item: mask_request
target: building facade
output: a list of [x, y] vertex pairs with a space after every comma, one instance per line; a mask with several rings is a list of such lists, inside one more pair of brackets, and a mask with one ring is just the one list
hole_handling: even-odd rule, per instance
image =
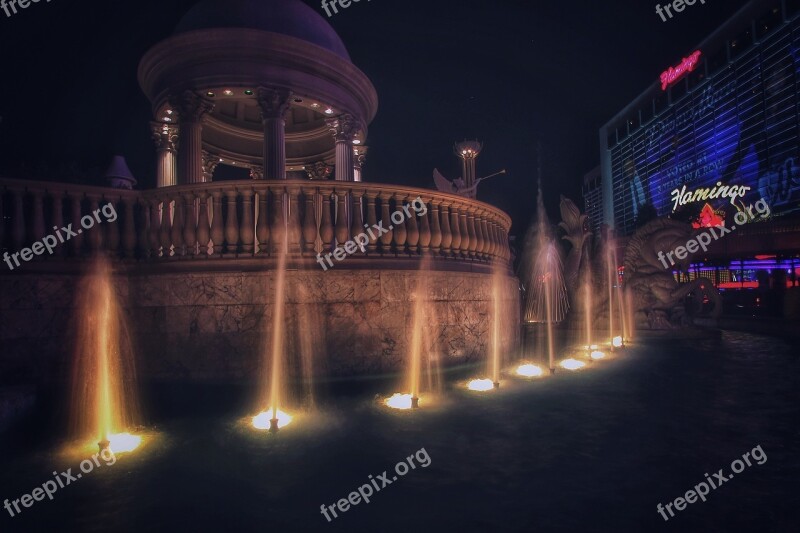
[[[800, 234], [800, 49], [800, 0], [754, 0], [735, 13], [728, 21], [696, 47], [683, 53], [636, 99], [600, 129], [603, 222], [613, 228], [618, 236], [631, 236], [639, 224], [656, 215], [690, 222], [697, 228], [725, 222], [729, 229], [736, 214], [761, 201], [769, 207], [770, 217], [737, 229], [735, 234], [718, 242], [692, 265], [694, 275], [707, 275], [721, 288], [761, 287], [796, 283]], [[597, 202], [597, 188], [586, 187], [586, 205]]]

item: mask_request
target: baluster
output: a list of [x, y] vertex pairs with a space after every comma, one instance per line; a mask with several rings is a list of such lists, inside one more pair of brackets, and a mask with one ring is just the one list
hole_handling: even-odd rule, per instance
[[[94, 224], [90, 229], [86, 230], [89, 233], [88, 242], [90, 250], [94, 252], [101, 250], [105, 243], [105, 239], [103, 238], [102, 225], [95, 220], [94, 220]], [[90, 219], [95, 219], [93, 214], [99, 210], [99, 197], [95, 195], [89, 195], [89, 210], [88, 214], [82, 217], [82, 221], [88, 217]]]
[[331, 201], [332, 189], [328, 188], [320, 188], [320, 192], [323, 200], [322, 213], [322, 219], [320, 229], [320, 235], [323, 245], [323, 251], [330, 250], [333, 241], [334, 233], [334, 229], [331, 217]]
[[236, 254], [238, 250], [239, 238], [237, 207], [237, 191], [233, 188], [225, 191], [227, 202], [227, 209], [225, 223], [225, 254]]
[[184, 208], [183, 229], [183, 239], [185, 246], [187, 257], [191, 258], [197, 254], [197, 225], [198, 221], [196, 208], [197, 204], [193, 192], [187, 192], [183, 197]]
[[339, 190], [335, 190], [337, 201], [335, 232], [337, 246], [343, 246], [348, 239], [349, 228], [347, 222], [347, 189]]
[[[380, 193], [381, 205], [381, 226], [389, 232], [380, 236], [381, 248], [382, 254], [387, 254], [391, 253], [391, 245], [393, 237], [393, 230], [389, 230], [392, 224], [390, 217], [390, 208], [389, 201], [392, 195], [389, 193]], [[379, 233], [376, 229], [375, 231]]]
[[184, 246], [183, 232], [184, 220], [184, 212], [182, 199], [180, 195], [176, 195], [175, 199], [172, 203], [173, 209], [172, 225], [170, 235], [174, 251], [175, 257], [186, 258], [186, 249], [188, 243]]
[[223, 223], [221, 191], [214, 191], [211, 193], [213, 204], [212, 208], [213, 218], [211, 225], [211, 239], [213, 242], [213, 255], [221, 255], [223, 251], [224, 231], [224, 227]]
[[459, 208], [455, 203], [450, 206], [450, 225], [452, 236], [451, 249], [451, 253], [454, 257], [458, 255], [461, 248], [462, 238], [462, 234], [460, 226], [460, 221]]
[[12, 241], [15, 251], [19, 251], [26, 245], [25, 240], [26, 235], [24, 215], [24, 196], [25, 194], [23, 190], [13, 190], [13, 217], [11, 233]]
[[461, 234], [461, 241], [459, 249], [462, 257], [469, 257], [470, 239], [467, 218], [467, 206], [461, 206], [459, 210], [459, 230]]
[[289, 239], [288, 246], [289, 253], [298, 254], [302, 253], [301, 240], [301, 223], [299, 203], [300, 191], [302, 190], [298, 187], [287, 187], [288, 195], [288, 215], [289, 217], [287, 230]]
[[172, 256], [172, 243], [169, 234], [171, 226], [172, 217], [171, 214], [172, 206], [171, 201], [167, 198], [163, 198], [160, 206], [161, 214], [160, 230], [159, 235], [162, 251], [161, 255], [162, 259], [167, 259]]
[[[53, 217], [52, 220], [54, 233], [60, 233], [61, 228], [64, 226], [63, 201], [63, 191], [52, 192], [51, 196]], [[59, 240], [59, 244], [54, 252], [55, 255], [62, 256], [66, 255], [66, 247], [62, 245]], [[2, 220], [2, 215], [0, 212], [0, 223]], [[2, 244], [2, 239], [0, 239], [0, 247]], [[0, 211], [2, 206], [0, 204]]]
[[490, 217], [487, 221], [488, 249], [487, 252], [490, 259], [494, 260], [496, 256], [497, 245], [496, 241], [495, 228], [494, 223], [490, 214]]
[[497, 253], [498, 251], [498, 246], [497, 231], [496, 226], [493, 220], [490, 220], [488, 227], [490, 238], [490, 249], [489, 253], [493, 261], [496, 261], [498, 257]]
[[134, 211], [135, 207], [135, 198], [131, 196], [127, 196], [123, 198], [123, 202], [125, 213], [123, 233], [122, 242], [124, 254], [126, 258], [131, 259], [135, 258], [136, 246], [136, 238], [135, 215]]
[[210, 234], [208, 194], [201, 191], [198, 195], [198, 223], [197, 228], [198, 256], [202, 258], [207, 258], [209, 254]]
[[102, 224], [98, 224], [97, 229], [101, 227], [105, 237], [104, 240], [106, 249], [111, 253], [112, 257], [118, 257], [120, 253], [120, 227], [121, 223], [119, 220], [119, 203], [115, 205], [113, 200], [105, 199], [107, 203], [114, 206], [114, 210], [117, 214], [117, 219], [112, 223], [105, 219]]
[[410, 215], [406, 221], [407, 237], [407, 243], [410, 254], [415, 255], [419, 253], [420, 237], [420, 232], [417, 220], [419, 216], [421, 219], [427, 217], [421, 216], [421, 212], [418, 213], [416, 210], [410, 207], [409, 210]]
[[469, 257], [474, 258], [476, 257], [476, 252], [478, 244], [475, 226], [475, 221], [474, 208], [469, 206], [466, 211], [466, 219], [469, 242], [467, 249]]
[[242, 252], [249, 255], [254, 253], [255, 248], [254, 244], [255, 234], [253, 208], [253, 188], [250, 187], [239, 190], [242, 196], [242, 216], [240, 226], [240, 236], [242, 243]]
[[391, 218], [384, 223], [394, 226], [394, 237], [395, 249], [398, 254], [406, 254], [406, 248], [408, 232], [406, 225], [406, 216], [403, 209], [405, 201], [406, 195], [400, 194], [394, 194], [395, 206], [395, 211], [391, 212], [393, 217], [397, 212], [401, 220], [398, 224]]
[[[433, 236], [430, 225], [430, 216], [438, 217], [438, 207], [436, 212], [434, 212], [432, 204], [426, 199], [422, 199], [427, 207], [425, 215], [419, 214], [419, 244], [421, 252], [429, 252]], [[436, 225], [438, 230], [438, 219]], [[442, 238], [440, 234], [438, 238]]]
[[356, 239], [354, 238], [363, 232], [369, 238], [368, 234], [365, 232], [363, 212], [363, 204], [362, 200], [364, 193], [364, 189], [352, 190], [353, 212], [353, 221], [351, 231], [351, 238]]
[[318, 234], [315, 216], [315, 199], [317, 194], [316, 189], [312, 188], [304, 188], [303, 191], [305, 204], [303, 224], [303, 251], [307, 253], [313, 254]]
[[501, 258], [507, 261], [510, 260], [511, 255], [510, 248], [508, 240], [508, 234], [503, 226], [500, 226], [500, 230], [501, 252]]
[[269, 242], [270, 234], [268, 220], [268, 189], [264, 187], [259, 189], [258, 194], [259, 208], [256, 232], [256, 237], [259, 244], [259, 254], [267, 255], [269, 252]]
[[[370, 230], [374, 236], [375, 234], [375, 230], [373, 226], [377, 225], [376, 206], [377, 193], [366, 191], [367, 203], [366, 215], [367, 220], [366, 223], [368, 227], [366, 228], [368, 237], [370, 234]], [[374, 239], [370, 236], [370, 241], [367, 246], [368, 253], [374, 253], [377, 249], [377, 236]]]
[[[444, 256], [450, 255], [453, 236], [450, 225], [450, 220], [449, 203], [442, 203], [441, 208], [441, 214], [440, 218], [441, 224], [441, 241], [439, 244], [440, 253]], [[433, 251], [436, 251], [435, 246]]]
[[476, 238], [476, 257], [481, 259], [484, 258], [484, 249], [486, 245], [486, 241], [483, 230], [484, 212], [480, 209], [475, 211], [474, 219]]
[[151, 255], [152, 258], [157, 258], [161, 256], [160, 229], [161, 222], [160, 220], [161, 204], [157, 198], [150, 199], [150, 221], [149, 240]]
[[491, 259], [491, 253], [490, 253], [492, 245], [491, 237], [489, 231], [489, 219], [490, 214], [487, 210], [481, 219], [481, 228], [484, 238], [483, 255], [486, 260]]
[[470, 256], [476, 259], [480, 258], [479, 252], [482, 245], [480, 241], [480, 232], [479, 228], [480, 224], [479, 219], [479, 210], [471, 206], [468, 217], [468, 227], [472, 229], [474, 233], [471, 245], [474, 246], [474, 251], [470, 251]]
[[283, 251], [283, 247], [287, 237], [284, 219], [284, 212], [283, 203], [284, 189], [280, 187], [271, 188], [272, 200], [271, 226], [270, 230], [271, 240], [270, 253], [277, 254]]
[[145, 198], [140, 197], [137, 201], [137, 205], [141, 206], [140, 209], [140, 223], [138, 226], [138, 246], [140, 255], [142, 258], [146, 258], [150, 257], [151, 253], [149, 241], [150, 225], [150, 208], [149, 204]]

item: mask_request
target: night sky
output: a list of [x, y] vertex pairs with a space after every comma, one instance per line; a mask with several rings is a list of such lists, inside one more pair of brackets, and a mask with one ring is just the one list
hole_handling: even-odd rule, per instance
[[[581, 206], [580, 191], [583, 175], [599, 163], [598, 129], [737, 10], [745, 0], [709, 0], [705, 6], [697, 3], [665, 23], [655, 13], [656, 0], [599, 0], [551, 1], [510, 0], [401, 2], [397, 0], [363, 0], [328, 19], [344, 41], [355, 64], [372, 79], [380, 99], [379, 113], [370, 127], [364, 180], [432, 187], [431, 173], [436, 166], [450, 179], [460, 176], [460, 166], [451, 149], [454, 141], [477, 138], [484, 142], [484, 151], [478, 161], [479, 177], [507, 167], [509, 174], [483, 183], [478, 198], [506, 210], [514, 219], [514, 233], [521, 233], [531, 218], [535, 202], [536, 142], [543, 144], [545, 200], [551, 216], [555, 216], [559, 194], [570, 196]], [[155, 153], [149, 132], [150, 108], [136, 81], [138, 62], [147, 49], [169, 35], [195, 0], [54, 0], [35, 4], [8, 19], [0, 10], [0, 44], [3, 56], [0, 107], [0, 176], [46, 178], [41, 169], [75, 167], [75, 175], [87, 174], [98, 179], [114, 152], [125, 155], [142, 188], [155, 185]], [[307, 1], [316, 10], [325, 16], [319, 2]]]

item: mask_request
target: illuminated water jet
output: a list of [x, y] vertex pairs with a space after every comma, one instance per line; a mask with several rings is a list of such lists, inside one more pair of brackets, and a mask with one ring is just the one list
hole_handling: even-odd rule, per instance
[[[285, 345], [284, 338], [286, 326], [285, 321], [286, 293], [286, 268], [289, 232], [286, 225], [287, 217], [285, 211], [287, 202], [283, 201], [283, 241], [278, 243], [278, 263], [275, 282], [275, 302], [273, 315], [272, 332], [269, 344], [264, 348], [264, 355], [262, 361], [262, 381], [265, 385], [262, 389], [260, 403], [269, 407], [253, 418], [253, 426], [259, 429], [266, 429], [273, 433], [290, 422], [292, 418], [280, 409], [284, 402], [283, 358], [285, 357]], [[266, 368], [270, 368], [267, 376]]]
[[104, 258], [98, 257], [94, 262], [88, 275], [81, 281], [77, 291], [78, 296], [75, 325], [76, 341], [72, 381], [71, 415], [72, 434], [78, 439], [84, 439], [92, 435], [101, 451], [110, 448], [114, 453], [132, 451], [140, 444], [142, 438], [123, 432], [139, 423], [134, 357], [131, 343], [113, 283], [111, 266]]

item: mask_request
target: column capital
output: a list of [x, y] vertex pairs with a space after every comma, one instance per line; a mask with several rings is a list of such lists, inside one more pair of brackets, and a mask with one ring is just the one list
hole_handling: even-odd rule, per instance
[[204, 178], [205, 182], [211, 182], [212, 180], [213, 174], [216, 168], [219, 164], [219, 157], [216, 156], [206, 151], [202, 151], [202, 165]]
[[354, 158], [354, 167], [360, 169], [364, 166], [368, 152], [368, 146], [354, 146], [353, 150]]
[[310, 180], [324, 180], [329, 179], [330, 175], [332, 171], [331, 167], [323, 161], [318, 161], [311, 164], [307, 165], [305, 170]]
[[337, 143], [340, 142], [352, 142], [352, 141], [361, 128], [359, 121], [352, 115], [348, 114], [344, 114], [334, 118], [326, 119], [326, 122]]
[[182, 122], [202, 122], [206, 115], [214, 109], [214, 103], [191, 90], [187, 90], [179, 95], [170, 98], [170, 104], [177, 110], [179, 117]]
[[265, 87], [258, 87], [257, 94], [257, 101], [260, 108], [263, 120], [272, 119], [283, 119], [290, 108], [292, 95], [291, 91], [285, 89]]
[[264, 167], [257, 165], [252, 165], [250, 168], [250, 178], [256, 180], [264, 180]]
[[157, 150], [163, 150], [172, 152], [176, 152], [179, 138], [179, 130], [177, 126], [169, 124], [156, 122], [151, 122], [151, 126], [152, 138], [156, 145]]

